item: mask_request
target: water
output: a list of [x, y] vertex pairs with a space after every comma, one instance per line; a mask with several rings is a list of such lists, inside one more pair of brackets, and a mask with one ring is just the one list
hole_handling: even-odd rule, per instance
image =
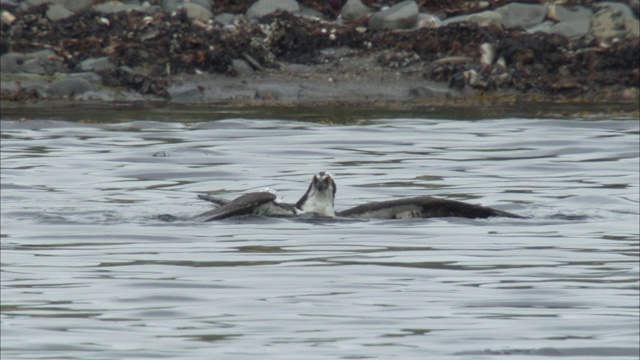
[[[87, 124], [59, 121], [2, 121], [2, 359], [245, 359], [257, 356], [268, 359], [524, 359], [552, 357], [637, 359], [639, 352], [639, 147], [639, 123], [635, 120], [596, 120], [513, 119], [470, 121], [423, 119], [387, 119], [337, 125], [290, 121], [229, 119], [210, 123], [134, 121], [111, 124]], [[314, 172], [332, 171], [338, 185], [337, 210], [370, 201], [428, 194], [490, 206], [524, 215], [527, 219], [486, 219], [355, 220], [240, 218], [201, 224], [189, 219], [212, 206], [195, 198], [205, 192], [229, 198], [271, 186], [284, 200], [294, 202], [304, 192]], [[163, 221], [158, 214], [173, 214], [177, 221]]]

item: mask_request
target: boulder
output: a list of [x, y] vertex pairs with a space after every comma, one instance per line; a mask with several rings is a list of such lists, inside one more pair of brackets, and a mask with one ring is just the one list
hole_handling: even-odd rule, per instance
[[250, 20], [255, 20], [264, 16], [271, 13], [278, 11], [284, 11], [294, 13], [300, 13], [300, 7], [298, 3], [294, 0], [258, 0], [250, 6], [245, 15]]
[[544, 5], [538, 4], [512, 3], [496, 9], [496, 11], [502, 16], [502, 24], [504, 28], [509, 29], [519, 28], [526, 29], [541, 24], [544, 20], [547, 13], [547, 9]]
[[375, 13], [371, 18], [368, 25], [370, 29], [375, 30], [391, 29], [395, 30], [400, 29], [408, 29], [414, 27], [416, 24], [419, 10], [416, 2], [412, 0], [408, 0], [399, 3], [385, 10]]

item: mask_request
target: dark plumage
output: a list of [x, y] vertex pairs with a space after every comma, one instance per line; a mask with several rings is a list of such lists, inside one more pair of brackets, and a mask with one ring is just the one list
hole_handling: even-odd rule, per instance
[[370, 218], [385, 219], [422, 218], [444, 217], [485, 218], [497, 216], [516, 218], [522, 218], [521, 216], [504, 211], [478, 205], [470, 204], [458, 201], [445, 199], [436, 198], [429, 196], [421, 196], [378, 202], [372, 202], [356, 206], [349, 209], [337, 212], [336, 215], [340, 217]]

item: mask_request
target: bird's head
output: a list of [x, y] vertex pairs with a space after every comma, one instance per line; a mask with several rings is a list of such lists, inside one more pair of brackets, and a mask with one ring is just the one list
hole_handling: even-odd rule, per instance
[[311, 212], [323, 216], [335, 216], [335, 213], [333, 209], [335, 195], [337, 187], [330, 173], [320, 172], [313, 177], [313, 178], [306, 193], [302, 197], [296, 204], [296, 207], [304, 212]]

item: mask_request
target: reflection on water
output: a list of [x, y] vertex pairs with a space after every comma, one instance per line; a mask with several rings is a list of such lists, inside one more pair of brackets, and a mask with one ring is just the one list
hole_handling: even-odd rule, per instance
[[[197, 123], [145, 121], [96, 125], [54, 121], [2, 122], [2, 325], [2, 357], [9, 359], [67, 358], [72, 359], [172, 358], [187, 359], [244, 359], [253, 355], [276, 359], [359, 358], [386, 359], [462, 358], [600, 357], [638, 358], [638, 284], [639, 208], [638, 123], [634, 121], [501, 120], [461, 121], [396, 119], [337, 126], [287, 121], [231, 120]], [[364, 202], [425, 194], [469, 201], [525, 215], [528, 219], [459, 219], [375, 220], [243, 217], [212, 223], [197, 223], [190, 218], [211, 207], [195, 195], [206, 192], [229, 198], [270, 186], [286, 201], [295, 201], [304, 192], [312, 174], [322, 170], [333, 172], [338, 185], [336, 209], [343, 209]], [[158, 214], [174, 215], [170, 222]]]

